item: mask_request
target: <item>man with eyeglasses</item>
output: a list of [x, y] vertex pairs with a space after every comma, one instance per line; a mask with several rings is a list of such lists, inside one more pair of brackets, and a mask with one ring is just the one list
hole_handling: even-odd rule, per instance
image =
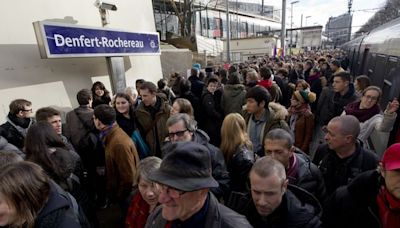
[[[224, 196], [227, 196], [229, 191], [229, 174], [226, 169], [226, 165], [221, 151], [216, 147], [209, 143], [209, 138], [207, 134], [203, 131], [197, 128], [196, 121], [191, 118], [188, 114], [184, 113], [179, 113], [172, 116], [168, 119], [166, 124], [168, 129], [169, 137], [169, 143], [173, 143], [181, 141], [192, 141], [202, 145], [206, 147], [209, 152], [211, 157], [212, 175], [219, 184], [219, 187], [211, 188], [211, 190], [218, 199]], [[163, 149], [163, 155], [169, 151], [164, 149]]]
[[376, 169], [378, 162], [378, 158], [376, 154], [362, 147], [357, 138], [360, 132], [360, 125], [358, 119], [351, 115], [344, 115], [332, 119], [324, 130], [326, 143], [318, 147], [314, 158], [313, 163], [317, 165], [323, 176], [328, 195], [335, 191], [338, 187], [346, 185], [353, 179], [361, 173], [370, 170]]
[[163, 227], [200, 228], [239, 227], [244, 228], [251, 227], [245, 217], [220, 204], [213, 194], [209, 193], [209, 189], [218, 187], [218, 182], [211, 176], [211, 164], [210, 155], [207, 148], [195, 142], [177, 142], [167, 145], [164, 149], [169, 151], [164, 158], [159, 169], [153, 172], [149, 176], [150, 180], [156, 182], [159, 187], [160, 192], [158, 200], [161, 205], [150, 216], [147, 221], [146, 228]]
[[6, 122], [0, 126], [0, 135], [7, 139], [7, 141], [22, 150], [24, 146], [25, 137], [29, 127], [35, 122], [32, 117], [32, 104], [30, 101], [23, 99], [16, 99], [11, 102], [9, 106], [9, 112], [6, 118]]
[[314, 228], [321, 227], [320, 217], [322, 212], [321, 206], [315, 198], [309, 193], [293, 185], [288, 184], [288, 180], [286, 176], [285, 169], [281, 162], [270, 157], [262, 157], [256, 161], [251, 170], [249, 175], [251, 187], [251, 194], [246, 195], [242, 199], [244, 206], [236, 208], [238, 212], [246, 216], [251, 225], [256, 228], [273, 227], [293, 227]]

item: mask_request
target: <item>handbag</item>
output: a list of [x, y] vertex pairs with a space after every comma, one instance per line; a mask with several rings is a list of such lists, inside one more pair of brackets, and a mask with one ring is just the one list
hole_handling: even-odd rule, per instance
[[134, 142], [139, 155], [140, 160], [141, 160], [149, 156], [150, 152], [150, 150], [148, 146], [141, 136], [139, 131], [137, 128], [133, 133], [131, 137], [132, 141]]

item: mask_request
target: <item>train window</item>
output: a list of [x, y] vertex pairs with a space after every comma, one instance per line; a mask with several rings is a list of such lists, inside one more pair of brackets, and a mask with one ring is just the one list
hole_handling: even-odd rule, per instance
[[386, 73], [382, 89], [383, 93], [383, 95], [380, 103], [382, 107], [386, 107], [388, 101], [392, 100], [395, 97], [399, 98], [400, 92], [400, 70], [399, 59], [396, 57], [389, 57], [387, 66], [386, 67], [388, 71]]
[[383, 81], [386, 74], [388, 56], [379, 54], [379, 55], [376, 56], [376, 62], [374, 72], [371, 78], [371, 83], [381, 88], [383, 87]]
[[368, 53], [368, 56], [366, 58], [366, 64], [365, 66], [367, 70], [367, 75], [370, 77], [372, 77], [375, 70], [376, 58], [376, 54], [374, 53]]

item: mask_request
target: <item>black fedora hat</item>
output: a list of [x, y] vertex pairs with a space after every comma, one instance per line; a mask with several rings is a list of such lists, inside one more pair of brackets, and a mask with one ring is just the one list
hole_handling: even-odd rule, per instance
[[172, 143], [163, 148], [166, 152], [166, 156], [164, 157], [159, 169], [153, 172], [149, 177], [149, 180], [184, 191], [194, 191], [206, 188], [218, 187], [218, 183], [211, 175], [212, 172], [210, 155], [208, 149], [203, 145], [193, 142], [175, 142], [177, 143]]

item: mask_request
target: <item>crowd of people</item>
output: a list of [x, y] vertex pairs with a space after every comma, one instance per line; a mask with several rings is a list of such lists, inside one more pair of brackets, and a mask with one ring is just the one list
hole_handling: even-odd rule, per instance
[[[370, 79], [362, 74], [354, 78], [347, 70], [349, 61], [341, 50], [312, 52], [278, 59], [269, 57], [255, 58], [244, 63], [203, 68], [195, 63], [188, 78], [175, 73], [155, 84], [141, 79], [136, 80], [136, 88], [128, 87], [125, 92], [112, 95], [101, 82], [95, 82], [91, 89], [81, 89], [76, 96], [79, 106], [67, 113], [64, 120], [60, 111], [52, 107], [40, 107], [32, 117], [32, 103], [25, 99], [15, 99], [10, 104], [6, 122], [0, 126], [0, 227], [196, 227], [400, 227], [400, 133], [398, 123], [399, 102], [395, 99], [381, 105], [382, 89], [370, 84]], [[373, 142], [377, 136], [388, 144], [383, 153]], [[113, 218], [105, 224], [100, 214]]]

